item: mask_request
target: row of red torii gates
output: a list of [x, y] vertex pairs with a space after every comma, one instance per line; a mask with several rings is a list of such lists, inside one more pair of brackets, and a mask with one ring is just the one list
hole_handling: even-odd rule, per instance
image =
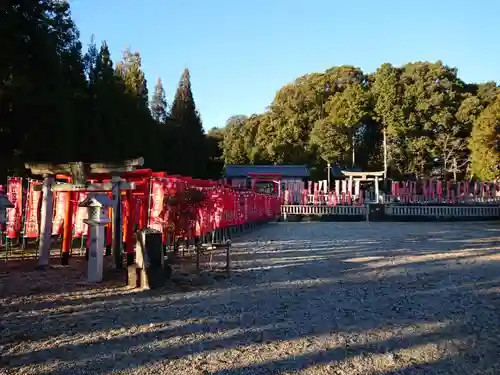
[[[80, 162], [60, 164], [38, 163], [28, 163], [24, 166], [35, 176], [43, 177], [43, 183], [37, 185], [37, 189], [42, 191], [39, 228], [39, 266], [48, 266], [52, 239], [52, 232], [54, 205], [54, 191], [58, 194], [67, 194], [66, 205], [64, 213], [61, 253], [61, 264], [68, 264], [73, 240], [73, 225], [75, 205], [71, 203], [74, 198], [75, 193], [86, 193], [94, 195], [110, 195], [113, 203], [111, 213], [111, 247], [106, 249], [108, 256], [112, 251], [117, 269], [123, 267], [123, 253], [126, 254], [127, 264], [131, 264], [134, 260], [135, 249], [134, 238], [136, 224], [140, 228], [146, 228], [151, 225], [150, 211], [153, 207], [152, 186], [154, 179], [179, 179], [194, 187], [213, 187], [234, 190], [219, 181], [195, 179], [190, 177], [169, 175], [165, 172], [154, 172], [149, 169], [137, 169], [143, 165], [143, 157], [118, 163], [86, 163]], [[279, 200], [277, 195], [273, 200], [269, 195], [263, 194], [268, 197], [250, 197], [254, 212], [248, 212], [248, 220], [263, 220], [264, 216], [279, 215]], [[264, 195], [250, 191], [239, 193], [234, 191], [234, 206], [241, 205], [242, 195]], [[122, 217], [122, 200], [128, 202], [128, 213]], [[226, 223], [235, 221], [226, 219]], [[262, 216], [261, 211], [268, 211]], [[255, 206], [259, 206], [257, 213]], [[121, 251], [124, 243], [124, 252]]]

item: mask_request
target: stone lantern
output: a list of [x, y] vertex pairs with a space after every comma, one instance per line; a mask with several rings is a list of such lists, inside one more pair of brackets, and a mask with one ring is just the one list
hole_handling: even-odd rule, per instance
[[104, 255], [105, 233], [104, 226], [111, 221], [108, 217], [108, 208], [113, 206], [114, 202], [105, 194], [92, 194], [78, 204], [81, 207], [88, 207], [88, 219], [83, 220], [89, 227], [89, 231], [90, 243], [88, 257], [88, 282], [92, 283], [101, 282], [103, 277], [103, 261]]

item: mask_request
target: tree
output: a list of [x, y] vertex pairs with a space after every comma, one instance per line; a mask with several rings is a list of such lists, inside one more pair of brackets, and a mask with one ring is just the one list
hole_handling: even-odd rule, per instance
[[496, 100], [487, 106], [475, 122], [472, 131], [469, 147], [471, 151], [471, 169], [473, 177], [483, 181], [491, 181], [500, 178], [500, 121], [500, 96], [497, 96]]
[[165, 91], [162, 84], [161, 78], [158, 77], [157, 81], [155, 85], [153, 94], [150, 105], [151, 114], [154, 120], [161, 124], [165, 124], [167, 117], [167, 107], [166, 96]]
[[223, 142], [226, 128], [218, 128], [216, 127], [209, 130], [206, 136], [206, 146], [205, 146], [208, 158], [207, 169], [207, 177], [213, 179], [218, 179], [222, 174], [224, 165], [223, 150]]
[[138, 104], [147, 107], [148, 103], [148, 95], [147, 82], [142, 67], [142, 60], [139, 52], [133, 52], [127, 47], [123, 52], [122, 61], [117, 64], [116, 71], [117, 75], [122, 78], [126, 88], [126, 92], [138, 98], [139, 99]]
[[368, 96], [363, 86], [359, 83], [345, 84], [343, 91], [338, 92], [331, 96], [326, 104], [327, 117], [317, 121], [311, 133], [311, 142], [317, 147], [322, 158], [329, 163], [339, 163], [348, 164], [349, 160], [354, 167], [355, 161], [355, 152], [362, 138], [359, 131], [361, 128], [363, 119], [366, 117], [368, 108]]
[[245, 124], [247, 117], [245, 116], [233, 116], [228, 120], [224, 129], [224, 136], [222, 143], [223, 157], [226, 165], [235, 164], [248, 164], [249, 162], [247, 150], [243, 135]]
[[178, 155], [184, 155], [180, 163], [180, 173], [190, 176], [204, 177], [206, 168], [205, 137], [201, 120], [195, 104], [191, 88], [190, 73], [186, 67], [182, 75], [172, 104], [169, 116], [178, 126], [179, 130], [177, 134], [176, 144], [178, 145]]

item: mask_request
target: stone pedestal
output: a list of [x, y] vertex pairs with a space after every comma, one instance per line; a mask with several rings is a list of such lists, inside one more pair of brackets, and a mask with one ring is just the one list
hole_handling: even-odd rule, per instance
[[128, 266], [127, 273], [127, 284], [132, 287], [146, 289], [156, 289], [162, 287], [169, 274], [164, 266], [164, 260], [162, 240], [162, 236], [161, 232], [151, 229], [146, 229], [137, 232], [137, 238], [135, 251], [136, 255], [135, 263]]

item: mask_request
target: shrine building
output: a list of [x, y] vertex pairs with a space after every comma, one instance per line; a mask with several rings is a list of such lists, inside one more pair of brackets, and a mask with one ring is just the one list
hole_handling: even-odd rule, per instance
[[228, 165], [225, 169], [226, 182], [234, 187], [244, 187], [263, 192], [278, 194], [287, 186], [294, 184], [303, 186], [304, 182], [309, 179], [310, 175], [309, 168], [305, 165]]

